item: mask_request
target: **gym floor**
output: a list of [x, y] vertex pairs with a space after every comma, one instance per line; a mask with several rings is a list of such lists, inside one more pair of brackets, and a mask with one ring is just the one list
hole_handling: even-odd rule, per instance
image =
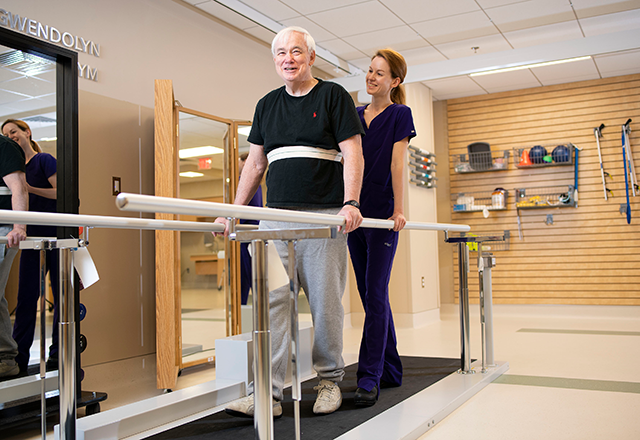
[[[508, 372], [465, 403], [448, 417], [420, 438], [429, 440], [474, 438], [479, 439], [557, 440], [609, 438], [619, 440], [640, 438], [640, 373], [637, 366], [640, 362], [640, 307], [612, 306], [529, 306], [502, 305], [494, 307], [495, 359], [511, 364]], [[103, 411], [157, 395], [163, 391], [155, 389], [155, 356], [147, 356], [85, 368], [84, 390], [108, 392], [109, 398], [100, 405]], [[416, 356], [459, 357], [459, 323], [457, 305], [442, 305], [440, 322], [412, 329], [397, 329], [400, 354]], [[178, 388], [185, 388], [215, 378], [215, 368], [195, 367], [184, 371], [178, 381]], [[356, 362], [361, 332], [360, 328], [345, 328], [345, 363]], [[481, 354], [478, 307], [471, 305], [472, 357], [479, 358]], [[4, 439], [40, 439], [39, 423], [8, 431]], [[52, 427], [47, 438], [53, 438]], [[78, 410], [79, 417], [83, 415], [83, 409]], [[382, 432], [380, 438], [388, 439]]]

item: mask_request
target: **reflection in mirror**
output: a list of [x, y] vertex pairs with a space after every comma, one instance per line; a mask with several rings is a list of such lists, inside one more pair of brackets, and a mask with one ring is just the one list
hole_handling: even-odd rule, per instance
[[[196, 364], [200, 361], [209, 361], [215, 354], [214, 339], [227, 337], [224, 288], [225, 249], [223, 237], [215, 237], [210, 233], [180, 232], [182, 344], [183, 366]], [[229, 148], [229, 124], [204, 117], [180, 111], [179, 116], [179, 197], [183, 198], [217, 202], [223, 202], [224, 151]], [[202, 221], [214, 219], [180, 216], [180, 220]]]
[[[0, 125], [8, 119], [15, 119], [26, 122], [33, 138], [44, 152], [56, 158], [56, 63], [44, 58], [0, 45]], [[22, 355], [21, 360], [23, 364], [19, 377], [28, 374], [35, 374], [39, 373], [40, 349], [40, 319], [35, 316], [39, 291], [37, 277], [35, 283], [21, 283], [20, 294], [22, 304], [28, 302], [32, 303], [32, 309], [18, 313], [18, 323], [12, 332], [20, 341]], [[14, 262], [5, 293], [11, 318], [11, 327], [15, 325], [18, 296], [18, 273], [20, 265], [31, 270], [21, 277], [30, 279], [33, 273], [38, 274], [37, 258], [35, 267], [31, 268], [34, 263], [21, 259], [19, 254], [14, 258]], [[47, 293], [45, 358], [49, 357], [49, 348], [52, 343], [53, 313], [54, 298], [49, 277], [47, 277]], [[47, 366], [47, 370], [56, 369], [57, 354]], [[8, 380], [16, 376], [0, 378], [0, 380]], [[23, 366], [28, 363], [27, 371]], [[55, 210], [55, 199], [53, 205]]]

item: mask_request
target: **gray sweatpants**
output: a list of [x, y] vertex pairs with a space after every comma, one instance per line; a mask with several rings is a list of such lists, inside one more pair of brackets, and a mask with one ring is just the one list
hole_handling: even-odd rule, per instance
[[[313, 366], [320, 378], [340, 382], [344, 375], [344, 362], [342, 357], [343, 341], [344, 310], [342, 304], [347, 275], [347, 236], [339, 232], [336, 239], [308, 239], [298, 241], [296, 248], [297, 274], [300, 284], [306, 295], [310, 306], [314, 328], [314, 344], [312, 352]], [[290, 328], [291, 324], [289, 288], [288, 284], [269, 292], [270, 310], [270, 322], [272, 346], [273, 394], [277, 400], [282, 400], [285, 377], [289, 362], [288, 354], [291, 341]], [[322, 225], [285, 222], [260, 221], [260, 229], [318, 228]], [[288, 251], [286, 242], [273, 241], [286, 270], [288, 266]], [[340, 209], [329, 209], [306, 211], [328, 214], [336, 214]]]
[[[5, 297], [5, 290], [14, 258], [18, 251], [18, 247], [10, 248], [5, 244], [1, 244], [0, 247], [0, 361], [8, 361], [11, 365], [18, 353], [18, 346], [12, 336], [12, 325], [8, 307], [8, 303]], [[14, 227], [10, 225], [0, 226], [0, 236], [6, 236]]]

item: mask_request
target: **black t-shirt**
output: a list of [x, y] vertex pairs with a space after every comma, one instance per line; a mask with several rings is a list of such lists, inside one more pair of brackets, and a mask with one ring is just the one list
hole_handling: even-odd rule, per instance
[[[4, 181], [3, 177], [14, 172], [19, 171], [25, 172], [25, 156], [21, 147], [15, 142], [7, 137], [0, 135], [0, 178], [0, 187], [8, 187]], [[0, 209], [12, 210], [11, 195], [0, 195]]]
[[[298, 97], [289, 95], [284, 86], [269, 93], [258, 102], [253, 119], [251, 132], [248, 139], [250, 143], [263, 146], [265, 155], [281, 147], [304, 146], [339, 152], [339, 143], [357, 134], [364, 134], [352, 99], [342, 86], [317, 79], [318, 83], [308, 94]], [[338, 161], [305, 157], [295, 157], [274, 161], [270, 163], [266, 181], [267, 187], [267, 206], [277, 208], [304, 207], [311, 208], [342, 207], [344, 194], [343, 165]]]

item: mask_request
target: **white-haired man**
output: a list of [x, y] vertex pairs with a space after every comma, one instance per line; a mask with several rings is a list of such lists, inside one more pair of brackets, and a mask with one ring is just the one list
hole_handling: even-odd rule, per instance
[[[344, 311], [341, 303], [347, 276], [347, 257], [346, 234], [359, 226], [362, 221], [358, 203], [364, 166], [361, 145], [363, 130], [352, 99], [340, 85], [314, 78], [311, 69], [316, 57], [314, 40], [305, 29], [290, 27], [278, 32], [272, 43], [272, 52], [277, 73], [284, 80], [284, 86], [269, 93], [257, 103], [249, 139], [250, 150], [237, 191], [235, 204], [247, 204], [255, 192], [267, 168], [267, 207], [342, 215], [346, 220], [338, 239], [303, 240], [298, 243], [296, 257], [299, 281], [308, 298], [314, 324], [313, 366], [319, 376], [318, 395], [313, 409], [315, 414], [328, 414], [340, 408], [342, 397], [338, 384], [344, 376], [344, 362], [342, 356]], [[289, 285], [270, 291], [270, 316], [272, 343], [274, 417], [282, 415], [281, 403], [290, 342]], [[227, 408], [227, 413], [242, 416], [254, 416], [253, 394], [231, 403]], [[284, 222], [261, 221], [260, 229], [314, 227], [308, 224]], [[286, 268], [287, 264], [286, 244], [276, 241], [276, 248]], [[221, 217], [217, 222], [227, 222]]]

